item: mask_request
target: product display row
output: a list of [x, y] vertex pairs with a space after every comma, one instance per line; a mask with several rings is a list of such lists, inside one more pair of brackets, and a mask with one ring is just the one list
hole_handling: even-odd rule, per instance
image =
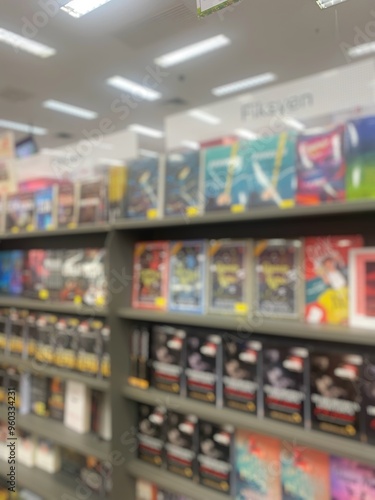
[[305, 319], [307, 323], [345, 325], [349, 319], [352, 326], [374, 327], [375, 306], [373, 300], [372, 285], [375, 266], [375, 248], [362, 248], [365, 240], [359, 235], [349, 236], [309, 237], [302, 240], [290, 240], [276, 239], [251, 241], [247, 240], [173, 241], [139, 242], [135, 244], [132, 304], [133, 308], [155, 309], [202, 314], [251, 314], [272, 318]]
[[88, 375], [106, 378], [110, 376], [111, 369], [109, 348], [110, 336], [110, 329], [104, 322], [98, 319], [84, 319], [75, 317], [57, 316], [52, 314], [38, 313], [14, 309], [0, 309], [0, 354], [4, 354], [34, 360], [36, 364], [50, 365], [69, 370], [75, 370]]
[[[312, 500], [371, 500], [375, 494], [375, 469], [361, 464], [287, 442], [246, 431], [236, 430], [230, 425], [220, 426], [199, 420], [193, 415], [186, 415], [173, 411], [167, 411], [161, 406], [151, 406], [141, 404], [139, 408], [138, 443], [138, 458], [143, 461], [221, 492], [232, 495], [238, 500], [253, 498], [263, 498], [269, 500], [289, 500], [303, 497]], [[149, 500], [155, 499], [153, 489], [139, 488], [139, 500]]]
[[106, 305], [107, 298], [106, 253], [105, 249], [93, 248], [65, 250], [51, 250], [35, 249], [26, 251], [18, 250], [0, 251], [0, 292], [5, 294], [18, 295], [32, 299], [47, 300], [65, 302], [72, 302], [78, 305], [83, 304], [94, 307], [102, 307]]
[[136, 485], [136, 493], [135, 500], [192, 500], [183, 494], [179, 495], [168, 492], [159, 488], [155, 485], [151, 483], [144, 480], [137, 480]]
[[146, 389], [150, 386], [156, 389], [221, 407], [225, 407], [301, 427], [320, 431], [370, 443], [375, 444], [375, 421], [374, 417], [375, 397], [375, 351], [356, 347], [343, 348], [333, 344], [313, 342], [296, 342], [232, 333], [220, 334], [212, 330], [174, 328], [169, 326], [155, 326], [151, 329], [141, 325], [134, 329], [131, 338], [131, 372], [128, 381], [130, 385]]

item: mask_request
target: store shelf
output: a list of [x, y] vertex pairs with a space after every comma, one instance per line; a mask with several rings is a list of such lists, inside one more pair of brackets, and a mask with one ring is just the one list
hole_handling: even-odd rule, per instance
[[107, 224], [99, 225], [92, 225], [82, 226], [72, 229], [63, 229], [49, 230], [26, 232], [12, 233], [8, 233], [0, 235], [0, 240], [21, 239], [45, 238], [72, 235], [81, 235], [94, 234], [105, 233], [110, 230], [110, 225]]
[[73, 303], [53, 302], [39, 300], [27, 299], [23, 297], [13, 296], [4, 296], [0, 295], [0, 307], [13, 307], [23, 309], [37, 310], [44, 312], [62, 313], [63, 314], [89, 316], [97, 316], [104, 317], [108, 315], [108, 308], [94, 308], [81, 305], [77, 305]]
[[[37, 468], [29, 468], [18, 463], [16, 471], [16, 480], [18, 488], [26, 488], [43, 498], [45, 500], [77, 499], [82, 497], [82, 491], [86, 492], [84, 498], [88, 498], [91, 500], [100, 500], [101, 497], [90, 491], [83, 488], [81, 481], [77, 478], [73, 478], [63, 473], [50, 474]], [[0, 464], [1, 476], [5, 478], [9, 467], [4, 460], [0, 460]]]
[[165, 227], [169, 227], [180, 226], [184, 224], [195, 225], [206, 225], [248, 221], [296, 218], [313, 217], [321, 217], [331, 215], [342, 216], [346, 214], [373, 212], [375, 211], [375, 200], [363, 200], [365, 201], [342, 202], [330, 203], [314, 206], [299, 206], [287, 209], [280, 209], [276, 207], [258, 207], [242, 213], [220, 212], [207, 213], [196, 217], [187, 218], [181, 217], [175, 217], [155, 219], [135, 220], [130, 219], [119, 221], [113, 224], [113, 228], [125, 230], [150, 229]]
[[0, 365], [6, 365], [13, 366], [22, 371], [26, 371], [47, 377], [57, 377], [66, 380], [72, 380], [83, 383], [90, 388], [102, 391], [106, 391], [110, 388], [110, 384], [109, 380], [89, 376], [73, 371], [61, 369], [60, 368], [42, 364], [34, 360], [27, 360], [8, 355], [0, 354]]
[[185, 494], [195, 500], [229, 500], [232, 498], [227, 495], [219, 493], [197, 484], [189, 480], [180, 477], [169, 472], [147, 464], [139, 460], [133, 460], [126, 464], [126, 471], [132, 476], [136, 478], [144, 479], [160, 487], [165, 489], [169, 492], [182, 495]]
[[249, 430], [289, 441], [297, 445], [306, 446], [332, 454], [345, 457], [375, 466], [375, 447], [348, 439], [316, 431], [308, 430], [272, 420], [259, 418], [242, 412], [223, 408], [219, 409], [215, 406], [162, 392], [154, 389], [144, 390], [126, 386], [123, 391], [124, 397], [137, 402], [152, 405], [159, 405], [184, 414], [193, 414], [203, 420], [223, 425], [229, 423], [240, 429]]
[[162, 311], [152, 311], [140, 310], [129, 308], [121, 308], [118, 312], [118, 317], [139, 321], [172, 324], [205, 328], [211, 328], [238, 332], [244, 335], [253, 333], [277, 336], [329, 341], [340, 342], [352, 344], [375, 345], [375, 335], [373, 331], [364, 329], [354, 328], [343, 326], [321, 325], [315, 325], [304, 323], [300, 321], [294, 321], [279, 319], [272, 320], [259, 317], [249, 318], [245, 316], [211, 315], [198, 315], [166, 312]]

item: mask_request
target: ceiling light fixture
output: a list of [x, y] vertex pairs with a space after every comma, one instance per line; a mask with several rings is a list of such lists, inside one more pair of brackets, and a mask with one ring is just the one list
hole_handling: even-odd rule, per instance
[[198, 150], [200, 149], [200, 144], [198, 142], [189, 140], [185, 140], [181, 142], [182, 145], [186, 147], [191, 149]]
[[162, 131], [158, 130], [152, 128], [137, 124], [134, 124], [129, 126], [129, 130], [133, 131], [139, 134], [154, 138], [160, 138], [164, 137], [164, 133]]
[[362, 44], [354, 46], [349, 49], [348, 50], [348, 54], [351, 58], [355, 58], [364, 56], [375, 52], [375, 42], [370, 42], [368, 43]]
[[236, 135], [242, 138], [250, 140], [254, 140], [258, 138], [259, 136], [255, 133], [249, 130], [245, 129], [237, 129], [234, 131]]
[[346, 1], [347, 0], [316, 0], [316, 2], [321, 9], [325, 9], [336, 5]]
[[66, 5], [59, 7], [64, 11], [70, 15], [75, 18], [79, 18], [104, 5], [111, 0], [70, 0], [64, 4]]
[[286, 125], [298, 131], [301, 131], [305, 129], [306, 127], [303, 123], [299, 121], [292, 117], [283, 117], [282, 120]]
[[18, 131], [30, 134], [41, 135], [46, 135], [48, 132], [48, 130], [44, 128], [38, 127], [23, 123], [16, 122], [5, 120], [0, 120], [0, 128], [9, 129]]
[[140, 149], [139, 152], [142, 156], [146, 157], [155, 158], [159, 157], [159, 153], [158, 153], [154, 151], [144, 149]]
[[231, 42], [229, 38], [221, 34], [211, 38], [193, 44], [161, 56], [155, 59], [155, 63], [160, 66], [166, 68], [179, 64], [190, 59], [195, 58], [212, 51], [221, 48], [230, 44]]
[[17, 49], [31, 54], [42, 58], [46, 58], [52, 56], [56, 54], [56, 50], [52, 48], [40, 43], [7, 30], [0, 27], [0, 41]]
[[189, 110], [188, 115], [194, 118], [202, 121], [209, 124], [214, 125], [221, 123], [221, 119], [204, 111], [197, 109], [193, 110]]
[[82, 108], [74, 106], [69, 104], [54, 100], [48, 100], [43, 102], [43, 107], [47, 109], [71, 115], [88, 120], [94, 119], [98, 117], [98, 113]]
[[120, 76], [115, 76], [107, 79], [107, 84], [118, 89], [128, 92], [131, 94], [150, 101], [154, 101], [161, 98], [161, 93], [148, 87], [143, 86]]
[[268, 73], [261, 74], [247, 79], [238, 81], [221, 86], [212, 89], [212, 94], [216, 96], [223, 96], [229, 94], [238, 92], [247, 89], [252, 88], [270, 83], [276, 80], [277, 76], [273, 73]]

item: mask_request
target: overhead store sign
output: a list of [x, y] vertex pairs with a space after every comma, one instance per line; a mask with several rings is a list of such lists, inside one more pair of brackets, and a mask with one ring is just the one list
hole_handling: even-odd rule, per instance
[[198, 16], [203, 17], [235, 4], [243, 0], [197, 0], [197, 4]]

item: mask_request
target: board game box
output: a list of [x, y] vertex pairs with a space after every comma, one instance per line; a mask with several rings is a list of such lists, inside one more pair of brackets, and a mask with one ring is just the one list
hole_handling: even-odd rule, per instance
[[250, 240], [212, 240], [209, 245], [208, 252], [209, 285], [208, 288], [208, 309], [210, 313], [245, 314], [249, 312], [250, 296], [250, 284], [251, 244]]
[[206, 260], [206, 245], [204, 241], [201, 240], [197, 241], [180, 241], [172, 242], [170, 246], [169, 296], [169, 310], [172, 311], [197, 313], [201, 314], [204, 312], [205, 304]]
[[257, 434], [252, 432], [237, 430], [235, 436], [235, 464], [236, 500], [282, 500], [281, 490], [280, 465], [279, 467], [281, 446], [280, 441], [271, 437]]
[[375, 198], [375, 146], [374, 142], [375, 132], [375, 116], [368, 116], [349, 121], [346, 125], [344, 140], [345, 151], [345, 155], [347, 162], [346, 187], [346, 196], [348, 200]]
[[36, 208], [34, 196], [34, 193], [28, 192], [24, 192], [15, 194], [8, 195], [6, 203], [6, 216], [5, 231], [8, 232], [16, 233], [24, 231], [34, 231], [36, 223]]
[[78, 224], [94, 224], [106, 221], [107, 217], [107, 187], [104, 178], [100, 178], [80, 182], [78, 189], [79, 192], [78, 197]]
[[363, 357], [356, 353], [340, 351], [327, 348], [323, 350], [317, 350], [310, 353], [311, 415], [312, 428], [345, 437], [359, 440], [361, 436], [361, 388]]
[[160, 201], [161, 196], [160, 187], [160, 180], [163, 176], [161, 175], [159, 162], [159, 158], [143, 158], [129, 162], [128, 181], [128, 188], [125, 200], [125, 217], [134, 218], [155, 218], [159, 217], [161, 212]]
[[301, 296], [303, 292], [303, 278], [302, 273], [301, 250], [302, 244], [300, 240], [291, 240], [274, 239], [270, 240], [260, 240], [255, 243], [254, 255], [255, 259], [255, 312], [264, 316], [280, 318], [298, 318], [301, 314]]
[[133, 284], [132, 297], [132, 307], [137, 308], [167, 310], [168, 289], [169, 251], [169, 246], [168, 242], [162, 241], [155, 241], [153, 242], [140, 242], [135, 245], [134, 256]]
[[288, 443], [284, 441], [281, 446], [281, 452], [280, 456], [281, 466], [281, 474], [282, 500], [331, 500], [330, 491], [330, 471], [329, 456], [322, 452]]
[[233, 409], [244, 411], [252, 414], [256, 414], [260, 413], [260, 390], [261, 354], [262, 345], [259, 341], [251, 340], [245, 340], [233, 337], [232, 339], [228, 339], [223, 342], [223, 398], [224, 406]]
[[308, 323], [326, 323], [339, 325], [347, 324], [349, 316], [349, 278], [348, 274], [349, 254], [351, 249], [363, 247], [363, 236], [355, 235], [353, 236], [310, 237], [305, 239], [305, 318]]
[[375, 469], [369, 466], [342, 457], [330, 456], [331, 487], [331, 500], [372, 500], [375, 496]]
[[35, 195], [36, 221], [36, 229], [41, 230], [51, 230], [56, 228], [57, 222], [57, 206], [56, 202], [57, 192], [56, 186], [51, 186], [36, 192]]
[[268, 345], [263, 347], [263, 382], [264, 410], [265, 416], [272, 419], [290, 423], [297, 426], [304, 427], [307, 421], [308, 399], [307, 373], [308, 357], [308, 352], [307, 348], [279, 343], [274, 345]]
[[350, 324], [356, 327], [375, 328], [375, 247], [367, 247], [362, 249], [354, 249], [349, 252], [349, 275], [350, 305]]
[[245, 158], [244, 162], [250, 173], [251, 179], [249, 194], [251, 206], [276, 206], [280, 208], [288, 208], [293, 207], [295, 203], [296, 181], [296, 134], [292, 132], [283, 132], [278, 135], [263, 137], [253, 141], [241, 142], [241, 151]]
[[69, 182], [65, 182], [57, 186], [57, 224], [59, 228], [74, 228], [77, 224], [77, 185]]
[[166, 161], [166, 180], [165, 193], [164, 216], [176, 216], [181, 215], [191, 216], [198, 215], [202, 210], [201, 197], [202, 199], [200, 176], [200, 151], [182, 151], [168, 154]]
[[156, 466], [161, 467], [163, 464], [165, 433], [166, 409], [160, 406], [151, 406], [143, 404], [138, 404], [138, 458], [146, 462]]
[[231, 145], [220, 146], [209, 148], [204, 151], [205, 192], [205, 211], [230, 210], [236, 212], [240, 212], [249, 207], [249, 195], [251, 187], [251, 176], [249, 170], [245, 164], [244, 157], [240, 151], [240, 143], [236, 142]]
[[323, 132], [299, 134], [297, 141], [297, 203], [303, 205], [318, 205], [325, 202], [340, 201], [345, 200], [345, 186], [346, 166], [343, 149], [343, 138], [344, 126], [339, 126], [331, 130]]
[[364, 436], [365, 440], [371, 444], [375, 444], [375, 353], [374, 352], [365, 355], [364, 361], [363, 374], [362, 393], [363, 401], [364, 421], [365, 429]]
[[11, 250], [9, 251], [4, 251], [0, 252], [0, 292], [11, 295], [21, 295], [24, 289], [23, 282], [23, 274], [25, 254], [22, 250]]

